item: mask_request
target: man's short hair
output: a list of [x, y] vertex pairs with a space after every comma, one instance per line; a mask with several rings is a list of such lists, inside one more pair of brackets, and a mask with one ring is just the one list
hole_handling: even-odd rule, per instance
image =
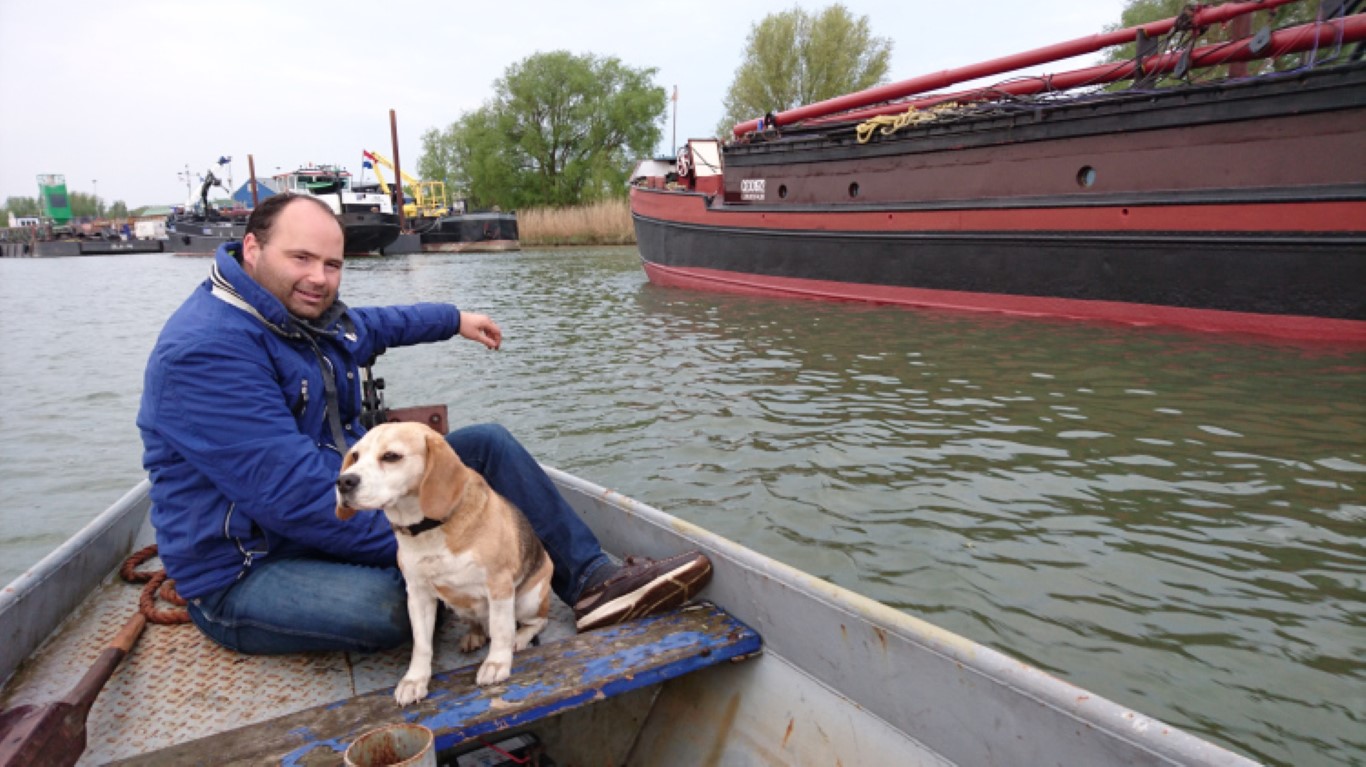
[[285, 207], [295, 200], [305, 200], [320, 207], [330, 215], [336, 216], [327, 203], [313, 196], [288, 192], [275, 194], [269, 197], [254, 208], [248, 219], [246, 231], [247, 235], [255, 235], [256, 240], [263, 245], [267, 243], [276, 220]]

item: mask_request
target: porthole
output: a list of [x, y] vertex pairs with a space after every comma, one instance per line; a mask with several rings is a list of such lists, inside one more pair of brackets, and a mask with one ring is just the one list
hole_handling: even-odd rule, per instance
[[850, 198], [855, 198], [859, 196], [860, 192], [860, 188], [858, 183], [854, 182], [849, 185], [848, 191]]
[[1097, 175], [1096, 170], [1091, 166], [1087, 165], [1081, 167], [1077, 173], [1076, 178], [1077, 184], [1084, 188], [1088, 188], [1094, 185]]
[[781, 199], [785, 199], [788, 195], [788, 189], [785, 184], [779, 186], [778, 191], [778, 195]]

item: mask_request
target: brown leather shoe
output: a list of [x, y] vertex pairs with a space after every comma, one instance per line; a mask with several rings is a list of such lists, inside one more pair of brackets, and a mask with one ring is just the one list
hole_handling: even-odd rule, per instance
[[581, 632], [671, 610], [682, 605], [694, 597], [710, 581], [712, 570], [710, 559], [696, 550], [660, 560], [628, 556], [624, 565], [600, 584], [585, 591], [574, 605], [577, 630]]

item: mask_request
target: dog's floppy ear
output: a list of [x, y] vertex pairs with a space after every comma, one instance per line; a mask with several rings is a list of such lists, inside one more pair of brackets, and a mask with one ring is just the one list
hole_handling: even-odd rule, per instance
[[[341, 521], [346, 521], [352, 518], [358, 511], [351, 507], [343, 505], [340, 500], [340, 495], [338, 495], [338, 502], [336, 508], [336, 515]], [[341, 469], [341, 473], [345, 473], [359, 459], [357, 454], [353, 449], [345, 455]]]
[[419, 505], [424, 517], [443, 521], [454, 506], [464, 486], [463, 465], [443, 436], [432, 429], [425, 435], [426, 447], [426, 459], [425, 472], [419, 487]]

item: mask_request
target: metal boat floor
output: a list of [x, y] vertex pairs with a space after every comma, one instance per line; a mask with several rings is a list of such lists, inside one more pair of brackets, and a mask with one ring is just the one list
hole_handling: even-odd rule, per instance
[[[248, 656], [224, 649], [206, 638], [191, 624], [169, 626], [149, 624], [130, 655], [121, 664], [94, 703], [87, 722], [87, 748], [78, 765], [94, 765], [125, 758], [396, 685], [408, 666], [410, 647], [377, 653], [305, 653], [275, 656]], [[16, 672], [0, 693], [0, 711], [25, 703], [42, 704], [62, 698], [78, 681], [137, 608], [141, 587], [122, 582], [116, 575], [106, 580]], [[466, 655], [457, 648], [463, 629], [448, 611], [437, 631], [433, 668], [437, 673], [481, 661], [488, 649]], [[551, 600], [551, 622], [539, 638], [544, 643], [575, 636], [572, 611], [555, 598]]]

